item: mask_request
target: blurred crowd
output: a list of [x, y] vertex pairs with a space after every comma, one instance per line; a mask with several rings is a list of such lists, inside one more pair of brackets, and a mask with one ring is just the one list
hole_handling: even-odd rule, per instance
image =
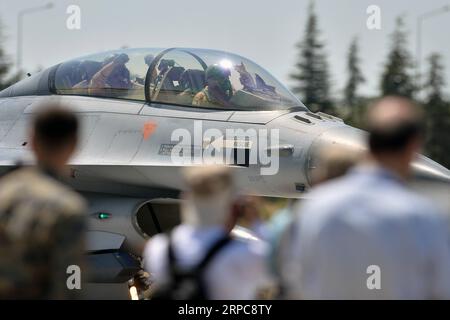
[[[367, 152], [358, 156], [339, 149], [323, 150], [313, 177], [313, 187], [305, 199], [291, 202], [267, 221], [261, 219], [261, 198], [237, 194], [233, 175], [228, 166], [187, 167], [183, 173], [189, 190], [183, 194], [181, 205], [181, 223], [169, 232], [157, 234], [148, 240], [142, 255], [142, 269], [132, 280], [134, 292], [142, 298], [161, 299], [450, 299], [450, 248], [448, 222], [433, 202], [414, 192], [406, 183], [411, 176], [411, 164], [421, 149], [423, 138], [422, 109], [407, 99], [393, 96], [380, 99], [371, 106], [366, 117], [368, 131]], [[20, 166], [3, 175], [0, 180], [0, 299], [76, 299], [80, 292], [67, 287], [67, 265], [83, 266], [86, 209], [85, 201], [63, 181], [70, 173], [66, 164], [77, 146], [78, 122], [75, 115], [58, 106], [50, 106], [35, 117], [31, 134], [31, 147], [38, 163], [34, 167]], [[247, 227], [254, 236], [246, 238], [237, 232], [239, 224]]]

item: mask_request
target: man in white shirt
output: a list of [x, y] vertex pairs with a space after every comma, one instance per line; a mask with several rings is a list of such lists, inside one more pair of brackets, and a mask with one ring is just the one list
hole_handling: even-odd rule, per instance
[[410, 164], [420, 150], [422, 135], [420, 110], [405, 98], [387, 97], [377, 102], [368, 112], [369, 150], [369, 159], [344, 177], [321, 185], [310, 193], [311, 200], [302, 204], [294, 224], [289, 258], [285, 260], [285, 269], [290, 273], [291, 285], [288, 291], [291, 298], [320, 299], [450, 299], [450, 253], [447, 221], [439, 214], [432, 203], [409, 190], [403, 181], [410, 175]]
[[[173, 229], [170, 235], [170, 239], [177, 266], [187, 270], [196, 267], [215, 243], [228, 235], [235, 225], [238, 215], [232, 208], [234, 195], [234, 187], [231, 174], [228, 168], [219, 166], [207, 166], [209, 167], [187, 169], [185, 173], [186, 181], [191, 190], [182, 205], [182, 224]], [[258, 290], [266, 285], [269, 280], [265, 265], [267, 250], [266, 246], [261, 240], [251, 240], [233, 239], [221, 248], [204, 269], [202, 276], [208, 299], [254, 299]], [[144, 264], [147, 271], [151, 272], [155, 280], [156, 290], [163, 285], [171, 281], [168, 250], [169, 239], [167, 235], [160, 234], [153, 237], [148, 243], [144, 251]]]

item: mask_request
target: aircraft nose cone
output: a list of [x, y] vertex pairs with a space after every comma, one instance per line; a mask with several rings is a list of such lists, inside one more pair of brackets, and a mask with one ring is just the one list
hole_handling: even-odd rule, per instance
[[[340, 127], [333, 128], [322, 133], [314, 140], [310, 150], [310, 158], [308, 178], [311, 180], [311, 173], [314, 169], [316, 167], [320, 150], [336, 146], [343, 149], [347, 152], [362, 153], [366, 151], [368, 146], [366, 144], [367, 132], [345, 125]], [[442, 182], [450, 184], [450, 171], [446, 168], [434, 161], [422, 155], [419, 155], [412, 165], [413, 180]]]
[[419, 155], [417, 160], [413, 162], [412, 166], [413, 174], [416, 179], [432, 181], [444, 182], [450, 184], [450, 171], [441, 165], [434, 161], [422, 155]]
[[321, 152], [331, 148], [338, 148], [342, 149], [346, 152], [358, 154], [364, 153], [366, 149], [366, 137], [367, 133], [365, 131], [345, 125], [329, 129], [319, 134], [312, 144], [309, 151], [308, 178], [310, 185], [314, 179], [314, 172], [320, 161]]

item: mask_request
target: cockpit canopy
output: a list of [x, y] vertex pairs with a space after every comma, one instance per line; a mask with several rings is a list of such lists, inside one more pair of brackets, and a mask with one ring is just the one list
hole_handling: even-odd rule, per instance
[[125, 49], [96, 54], [69, 61], [56, 66], [54, 72], [49, 72], [50, 92], [63, 95], [77, 95], [116, 98], [185, 106], [237, 110], [269, 110], [299, 108], [307, 109], [292, 93], [264, 69], [248, 59], [232, 54], [215, 50], [174, 48], [170, 49]]
[[162, 50], [154, 49], [125, 49], [123, 50], [111, 51], [87, 56], [63, 63], [57, 67], [54, 78], [54, 86], [57, 94], [72, 95], [83, 95], [145, 101], [145, 89], [144, 91], [145, 80], [149, 66], [145, 64], [144, 58], [151, 53], [156, 54]]

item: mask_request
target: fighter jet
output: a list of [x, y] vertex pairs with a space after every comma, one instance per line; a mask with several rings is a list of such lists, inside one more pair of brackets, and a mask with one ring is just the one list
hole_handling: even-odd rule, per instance
[[[47, 104], [55, 102], [78, 113], [82, 125], [80, 144], [70, 164], [71, 176], [69, 183], [90, 201], [89, 258], [94, 267], [93, 281], [101, 283], [125, 283], [139, 268], [139, 257], [146, 239], [155, 234], [169, 229], [179, 222], [180, 194], [185, 188], [180, 170], [187, 166], [196, 166], [220, 161], [233, 168], [240, 193], [255, 195], [296, 198], [306, 197], [311, 184], [311, 177], [317, 163], [317, 150], [338, 146], [353, 152], [363, 152], [365, 148], [365, 132], [347, 125], [341, 119], [321, 112], [313, 113], [293, 94], [267, 71], [250, 60], [235, 54], [207, 49], [172, 48], [167, 49], [141, 48], [119, 50], [90, 55], [58, 64], [31, 76], [0, 92], [0, 172], [6, 172], [20, 159], [32, 159], [29, 148], [28, 131], [30, 118]], [[413, 166], [418, 177], [450, 182], [450, 171], [422, 155]], [[245, 229], [237, 228], [234, 232], [241, 237], [253, 238]]]

